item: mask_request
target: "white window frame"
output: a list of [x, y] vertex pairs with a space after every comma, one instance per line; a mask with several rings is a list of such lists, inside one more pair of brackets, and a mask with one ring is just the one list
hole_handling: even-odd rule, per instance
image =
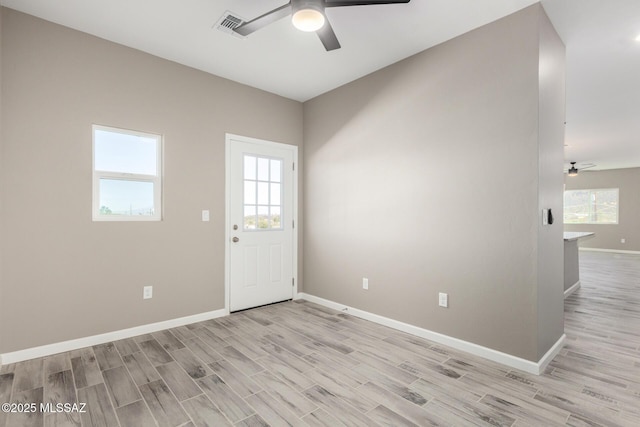
[[[615, 191], [617, 198], [616, 215], [615, 222], [602, 222], [598, 221], [576, 222], [565, 222], [563, 217], [563, 223], [569, 225], [582, 225], [580, 224], [589, 225], [619, 225], [620, 207], [620, 193], [619, 188], [591, 188], [589, 189], [577, 189], [565, 190], [565, 192], [576, 191], [589, 191], [589, 198], [591, 201], [591, 196], [593, 192], [600, 191]], [[591, 214], [592, 205], [589, 206]]]
[[[92, 215], [93, 221], [162, 221], [162, 165], [163, 139], [162, 135], [94, 124], [92, 127], [92, 161], [93, 181], [92, 204]], [[95, 165], [95, 144], [96, 146], [95, 135], [98, 130], [154, 139], [156, 142], [156, 175], [151, 175], [105, 171], [96, 170]], [[153, 215], [100, 215], [100, 179], [107, 179], [140, 182], [150, 182], [154, 184], [154, 206], [155, 210]]]

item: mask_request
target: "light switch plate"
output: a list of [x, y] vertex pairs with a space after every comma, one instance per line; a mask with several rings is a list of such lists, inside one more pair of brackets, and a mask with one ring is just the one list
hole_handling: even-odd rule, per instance
[[448, 306], [448, 294], [446, 293], [439, 293], [439, 306], [447, 308]]
[[210, 221], [210, 214], [209, 210], [202, 210], [202, 220], [203, 222], [207, 222]]

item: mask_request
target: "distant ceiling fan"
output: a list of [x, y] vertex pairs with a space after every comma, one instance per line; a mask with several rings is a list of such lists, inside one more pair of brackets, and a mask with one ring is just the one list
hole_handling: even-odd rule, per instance
[[594, 167], [597, 165], [591, 163], [587, 164], [582, 164], [579, 170], [576, 166], [575, 166], [577, 162], [573, 161], [571, 163], [570, 161], [571, 167], [567, 170], [568, 176], [577, 176], [580, 169], [581, 170], [582, 170]]
[[250, 21], [243, 23], [232, 30], [239, 34], [245, 36], [254, 32], [270, 24], [287, 16], [292, 15], [292, 23], [297, 29], [307, 32], [316, 32], [327, 51], [331, 51], [340, 48], [341, 46], [324, 12], [325, 8], [368, 5], [409, 3], [411, 0], [290, 0], [287, 4], [266, 13]]

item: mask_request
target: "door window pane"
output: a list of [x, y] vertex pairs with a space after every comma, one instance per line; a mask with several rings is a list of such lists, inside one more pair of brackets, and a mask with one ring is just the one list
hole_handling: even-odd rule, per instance
[[262, 229], [268, 229], [270, 228], [269, 217], [269, 207], [267, 206], [258, 206], [258, 224], [257, 228]]
[[278, 182], [278, 184], [281, 180], [281, 169], [282, 161], [277, 159], [271, 159], [271, 175], [270, 180], [273, 182]]
[[255, 205], [256, 203], [256, 182], [254, 181], [245, 180], [244, 185], [244, 204], [247, 205]]
[[256, 173], [257, 161], [256, 157], [252, 156], [245, 155], [244, 160], [244, 179], [249, 180], [256, 180]]
[[270, 204], [269, 199], [270, 201], [269, 192], [269, 184], [267, 183], [262, 182], [258, 182], [258, 204], [261, 205], [268, 205]]
[[281, 221], [280, 216], [281, 208], [279, 207], [271, 207], [270, 211], [271, 227], [274, 228], [281, 228]]
[[244, 229], [255, 229], [257, 224], [256, 217], [256, 207], [254, 206], [245, 206], [244, 209]]
[[271, 183], [270, 203], [271, 205], [280, 206], [280, 198], [281, 184], [279, 183]]
[[258, 158], [258, 180], [263, 181], [269, 181], [269, 159], [265, 158]]

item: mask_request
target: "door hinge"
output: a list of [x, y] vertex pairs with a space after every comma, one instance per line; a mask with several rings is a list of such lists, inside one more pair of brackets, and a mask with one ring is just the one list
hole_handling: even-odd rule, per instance
[[296, 221], [292, 220], [292, 228], [295, 228], [295, 222]]
[[292, 287], [296, 286], [295, 285], [295, 278], [292, 278]]
[[293, 163], [292, 166], [292, 170], [295, 171], [295, 163]]

